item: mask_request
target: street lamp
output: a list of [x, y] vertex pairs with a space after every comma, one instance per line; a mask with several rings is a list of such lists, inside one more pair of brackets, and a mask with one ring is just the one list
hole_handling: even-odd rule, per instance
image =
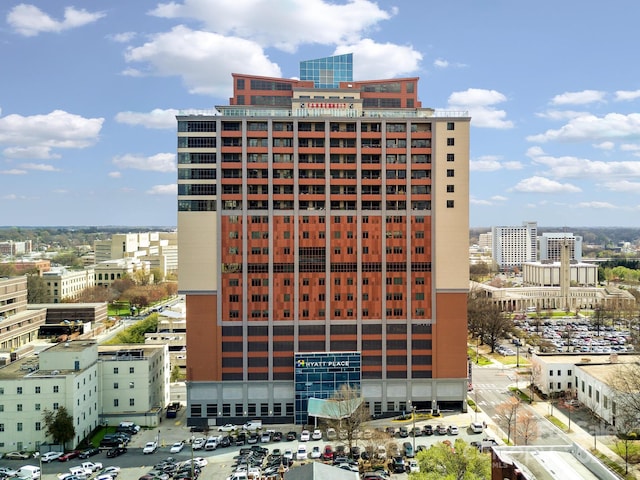
[[416, 430], [415, 420], [416, 414], [416, 408], [415, 404], [411, 404], [412, 415], [413, 427], [412, 431], [413, 447], [413, 455], [415, 455], [416, 454], [415, 449], [415, 440], [416, 434], [415, 436]]

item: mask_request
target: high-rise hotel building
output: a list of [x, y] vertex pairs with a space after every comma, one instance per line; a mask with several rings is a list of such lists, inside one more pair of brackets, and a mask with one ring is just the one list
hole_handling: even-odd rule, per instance
[[308, 398], [329, 398], [344, 382], [359, 388], [372, 415], [446, 405], [460, 408], [467, 394], [466, 301], [468, 288], [469, 118], [466, 112], [446, 112], [422, 107], [417, 95], [418, 78], [351, 81], [352, 55], [301, 62], [301, 80], [233, 74], [233, 99], [214, 111], [185, 113], [178, 116], [178, 197], [179, 291], [186, 295], [188, 424], [217, 424], [260, 416], [265, 421], [306, 421]]

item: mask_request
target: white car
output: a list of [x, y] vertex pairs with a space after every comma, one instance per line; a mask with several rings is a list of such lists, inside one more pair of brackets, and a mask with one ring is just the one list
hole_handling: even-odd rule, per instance
[[218, 426], [218, 431], [227, 432], [232, 432], [238, 429], [238, 428], [236, 425], [232, 424], [226, 424], [219, 427]]
[[322, 454], [322, 452], [320, 446], [314, 446], [312, 449], [312, 450], [309, 455], [310, 458], [315, 459], [321, 458]]
[[312, 440], [322, 440], [322, 433], [320, 429], [315, 429], [311, 435]]
[[107, 466], [98, 473], [101, 475], [108, 475], [114, 478], [118, 476], [120, 472], [120, 467], [118, 466]]
[[299, 460], [306, 460], [307, 458], [307, 449], [305, 445], [299, 445], [296, 455], [296, 459]]
[[43, 453], [40, 458], [43, 463], [48, 463], [52, 461], [57, 460], [64, 453], [60, 452], [48, 451], [50, 452]]
[[[207, 459], [206, 459], [202, 457], [194, 457], [193, 460], [193, 464], [198, 467], [200, 468], [204, 468], [208, 463]], [[191, 464], [192, 460], [187, 460], [183, 462], [180, 465], [189, 467]]]
[[184, 442], [177, 442], [173, 444], [170, 449], [170, 453], [177, 453], [181, 452], [184, 447]]
[[150, 454], [154, 453], [157, 449], [158, 447], [157, 442], [151, 441], [153, 442], [147, 442], [144, 447], [143, 450], [143, 454]]
[[412, 459], [407, 462], [407, 465], [410, 473], [418, 473], [420, 472], [420, 468], [418, 463], [417, 461]]
[[288, 460], [291, 461], [293, 460], [293, 453], [291, 449], [285, 449], [285, 451], [283, 455], [283, 458]]
[[459, 434], [459, 430], [457, 426], [453, 425], [450, 425], [448, 428], [448, 433], [451, 435], [457, 435]]
[[206, 438], [200, 437], [199, 438], [195, 438], [192, 443], [192, 446], [193, 450], [198, 450], [203, 449], [206, 442]]
[[300, 435], [300, 441], [309, 441], [310, 439], [310, 432], [307, 430], [302, 430], [301, 434]]
[[18, 472], [17, 470], [11, 469], [8, 467], [0, 467], [0, 476], [13, 477], [17, 476]]

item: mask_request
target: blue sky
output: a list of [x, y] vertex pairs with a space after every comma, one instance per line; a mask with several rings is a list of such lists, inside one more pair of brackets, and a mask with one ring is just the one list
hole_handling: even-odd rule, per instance
[[182, 109], [209, 109], [227, 103], [232, 91], [231, 72], [296, 78], [300, 60], [353, 52], [355, 80], [420, 76], [419, 93], [423, 106], [446, 110], [468, 110], [472, 118], [471, 141], [470, 226], [519, 225], [526, 220], [545, 226], [638, 226], [640, 211], [640, 67], [637, 57], [637, 21], [640, 9], [638, 1], [518, 2], [512, 0], [388, 1], [350, 0], [177, 0], [168, 4], [142, 0], [44, 1], [21, 3], [4, 0], [0, 14], [0, 225], [138, 225], [171, 226], [176, 224], [176, 157], [175, 114]]

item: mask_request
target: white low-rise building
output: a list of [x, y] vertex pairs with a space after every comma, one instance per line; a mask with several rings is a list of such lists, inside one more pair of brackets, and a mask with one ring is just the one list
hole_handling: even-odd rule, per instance
[[65, 447], [75, 447], [100, 424], [116, 424], [124, 420], [133, 421], [143, 426], [154, 427], [159, 424], [163, 407], [169, 402], [169, 361], [167, 345], [128, 345], [98, 346], [95, 341], [86, 340], [59, 343], [30, 357], [24, 357], [0, 367], [0, 452], [18, 450], [37, 451], [42, 443], [52, 441], [47, 437], [44, 416], [45, 411], [56, 411], [64, 407], [73, 420], [76, 435]]

